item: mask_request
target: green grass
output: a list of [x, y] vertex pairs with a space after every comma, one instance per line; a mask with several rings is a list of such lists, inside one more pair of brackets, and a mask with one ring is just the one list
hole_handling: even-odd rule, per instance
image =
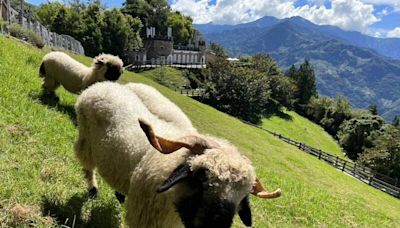
[[[60, 104], [52, 108], [41, 103], [38, 98], [41, 82], [37, 75], [41, 58], [45, 52], [0, 36], [0, 226], [25, 227], [32, 223], [40, 227], [59, 226], [64, 223], [70, 227], [75, 219], [76, 227], [120, 227], [123, 223], [124, 209], [118, 203], [109, 187], [100, 180], [100, 194], [98, 199], [89, 201], [85, 198], [86, 184], [77, 161], [74, 157], [72, 148], [77, 132], [75, 124], [73, 107], [76, 97], [60, 89], [56, 92], [60, 98]], [[211, 134], [228, 139], [252, 160], [263, 183], [270, 191], [280, 186], [283, 191], [282, 197], [274, 200], [264, 200], [251, 197], [254, 227], [400, 227], [400, 201], [349, 176], [260, 130], [244, 124], [237, 120], [210, 107], [178, 94], [141, 75], [125, 72], [120, 82], [125, 83], [131, 81], [144, 83], [154, 86], [179, 106], [191, 119], [200, 132]], [[92, 61], [85, 57], [74, 56], [88, 65]], [[237, 218], [234, 227], [243, 227]]]
[[349, 160], [344, 154], [342, 150], [338, 144], [333, 137], [323, 130], [323, 128], [318, 125], [313, 123], [306, 118], [299, 115], [296, 112], [284, 110], [281, 115], [277, 115], [267, 118], [262, 119], [262, 123], [261, 126], [267, 129], [275, 132], [299, 142], [304, 143], [315, 148], [320, 149], [330, 154], [335, 155], [343, 159]]
[[188, 80], [183, 76], [181, 71], [177, 69], [169, 67], [161, 67], [154, 69], [150, 70], [141, 72], [139, 74], [148, 78], [152, 79], [152, 80], [165, 86], [172, 89], [176, 89], [181, 88], [188, 85]]

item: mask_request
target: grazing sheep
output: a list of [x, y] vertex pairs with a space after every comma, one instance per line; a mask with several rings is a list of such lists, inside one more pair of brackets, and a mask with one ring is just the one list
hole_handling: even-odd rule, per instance
[[131, 227], [230, 227], [236, 211], [246, 226], [251, 226], [251, 214], [248, 196], [250, 192], [261, 198], [274, 198], [280, 196], [280, 190], [270, 193], [265, 191], [256, 177], [255, 171], [249, 160], [238, 152], [236, 148], [225, 140], [199, 134], [185, 114], [175, 105], [153, 88], [142, 84], [129, 84], [125, 86], [114, 83], [104, 82], [93, 85], [81, 94], [75, 107], [77, 112], [79, 129], [79, 135], [75, 145], [75, 152], [84, 169], [91, 193], [98, 191], [93, 170], [97, 167], [99, 173], [112, 188], [128, 196], [127, 209], [127, 223]]
[[55, 91], [60, 84], [67, 90], [72, 93], [78, 94], [89, 86], [97, 82], [106, 80], [115, 81], [119, 78], [123, 71], [123, 62], [119, 57], [107, 54], [102, 54], [94, 58], [92, 66], [88, 67], [75, 60], [63, 52], [50, 52], [43, 57], [39, 72], [40, 77], [43, 77], [43, 82], [42, 86], [44, 94], [52, 95], [55, 96]]

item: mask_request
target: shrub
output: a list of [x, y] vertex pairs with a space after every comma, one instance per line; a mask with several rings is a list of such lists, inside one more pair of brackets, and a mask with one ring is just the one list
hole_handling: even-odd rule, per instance
[[39, 48], [43, 48], [45, 44], [42, 38], [34, 32], [27, 29], [17, 24], [12, 24], [8, 26], [8, 30], [11, 36], [12, 36], [30, 43], [33, 45], [34, 45]]
[[338, 135], [340, 145], [344, 148], [348, 157], [352, 159], [356, 159], [364, 150], [374, 147], [374, 142], [376, 138], [383, 134], [384, 130], [384, 120], [380, 116], [374, 115], [364, 115], [358, 118], [353, 118], [349, 120], [344, 121], [339, 130]]
[[385, 133], [378, 137], [375, 143], [376, 145], [374, 148], [368, 149], [362, 154], [358, 160], [358, 163], [369, 167], [380, 173], [387, 175], [391, 177], [400, 179], [400, 130], [392, 126], [388, 125], [386, 128]]
[[7, 28], [6, 29], [7, 25], [7, 22], [3, 20], [0, 19], [0, 33], [7, 33], [5, 32]]

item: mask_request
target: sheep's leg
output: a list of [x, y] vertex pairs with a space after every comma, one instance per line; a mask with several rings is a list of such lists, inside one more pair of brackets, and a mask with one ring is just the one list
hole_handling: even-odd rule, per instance
[[89, 198], [94, 199], [97, 197], [98, 190], [97, 183], [95, 175], [94, 170], [89, 170], [83, 169], [85, 176], [85, 180], [86, 178], [89, 187], [88, 194]]
[[60, 83], [53, 79], [48, 77], [44, 77], [42, 85], [43, 93], [43, 95], [50, 96], [50, 97], [54, 97], [56, 99], [58, 98], [55, 93], [55, 91], [60, 85]]
[[123, 195], [123, 194], [116, 191], [115, 194], [116, 197], [120, 204], [123, 204], [125, 201], [125, 195]]
[[74, 149], [75, 149], [75, 153], [80, 163], [83, 167], [84, 176], [88, 184], [88, 196], [93, 199], [97, 197], [98, 188], [96, 179], [94, 171], [95, 166], [93, 161], [89, 144], [85, 138], [81, 138], [82, 135], [85, 135], [84, 126], [85, 121], [80, 121], [81, 125], [79, 127], [79, 139], [76, 141]]

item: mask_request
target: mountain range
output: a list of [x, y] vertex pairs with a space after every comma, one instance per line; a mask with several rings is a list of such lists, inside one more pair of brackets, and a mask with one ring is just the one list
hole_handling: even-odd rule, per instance
[[368, 36], [358, 32], [346, 31], [334, 26], [322, 25], [317, 25], [301, 17], [295, 17], [283, 19], [279, 19], [272, 17], [265, 17], [256, 21], [244, 24], [232, 25], [199, 24], [194, 26], [203, 34], [205, 40], [221, 44], [231, 56], [246, 55], [261, 53], [271, 54], [285, 70], [292, 64], [298, 65], [307, 59], [314, 65], [317, 77], [317, 84], [319, 93], [324, 96], [334, 97], [341, 94], [349, 98], [354, 108], [365, 108], [369, 105], [376, 104], [381, 115], [390, 122], [396, 114], [400, 116], [400, 38], [377, 38]]

